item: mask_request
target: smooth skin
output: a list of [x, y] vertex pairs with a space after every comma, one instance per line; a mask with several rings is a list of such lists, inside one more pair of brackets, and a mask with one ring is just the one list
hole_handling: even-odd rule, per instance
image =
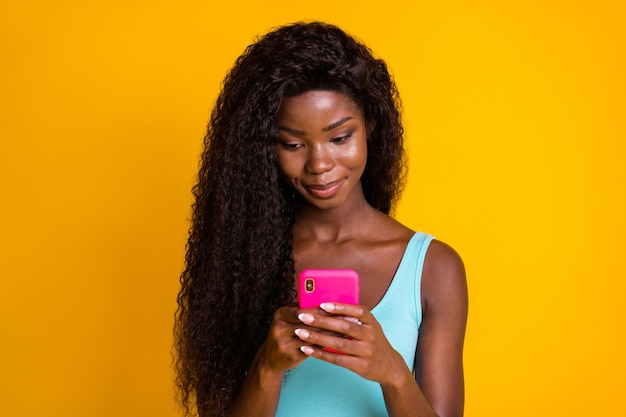
[[[464, 394], [462, 354], [467, 312], [467, 285], [462, 261], [453, 249], [439, 241], [432, 241], [427, 252], [422, 277], [422, 299], [423, 317], [419, 335], [414, 375], [388, 341], [371, 310], [383, 297], [395, 273], [413, 231], [370, 206], [364, 197], [360, 179], [366, 165], [368, 125], [359, 107], [343, 94], [331, 91], [311, 91], [284, 100], [279, 116], [278, 163], [285, 178], [302, 198], [297, 210], [293, 249], [297, 273], [306, 268], [354, 268], [361, 277], [361, 306], [327, 302], [318, 309], [301, 310], [293, 306], [282, 307], [275, 313], [268, 336], [259, 350], [230, 412], [230, 416], [275, 416], [284, 372], [312, 357], [344, 367], [367, 379], [378, 382], [382, 389], [389, 415], [395, 417], [458, 417], [463, 415]], [[324, 346], [347, 354], [328, 352]]]

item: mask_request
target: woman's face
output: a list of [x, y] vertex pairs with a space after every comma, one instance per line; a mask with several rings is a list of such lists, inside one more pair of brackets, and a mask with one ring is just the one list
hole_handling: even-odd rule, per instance
[[360, 180], [366, 165], [367, 155], [367, 132], [361, 109], [348, 97], [338, 92], [313, 90], [284, 100], [278, 116], [279, 135], [277, 143], [279, 167], [290, 185], [311, 205], [323, 209], [339, 207], [347, 200], [355, 195], [354, 190], [362, 193]]

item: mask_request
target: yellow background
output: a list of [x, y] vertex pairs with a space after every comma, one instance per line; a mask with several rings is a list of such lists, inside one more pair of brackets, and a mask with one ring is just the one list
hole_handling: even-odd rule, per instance
[[397, 216], [413, 228], [424, 230], [453, 245], [464, 257], [468, 272], [471, 302], [466, 349], [467, 417], [626, 415], [625, 254], [626, 24], [624, 3], [616, 0], [556, 1], [318, 1], [312, 2], [270, 1], [15, 1], [0, 1], [0, 416], [176, 416], [170, 365], [171, 330], [190, 211], [191, 195], [205, 124], [223, 76], [253, 37], [276, 25], [302, 19], [320, 19], [335, 23], [364, 40], [390, 65], [403, 97], [412, 174]]

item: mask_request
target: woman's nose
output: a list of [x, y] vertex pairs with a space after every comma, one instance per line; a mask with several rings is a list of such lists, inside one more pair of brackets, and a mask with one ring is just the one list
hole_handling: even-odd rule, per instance
[[319, 144], [310, 147], [309, 150], [306, 166], [306, 170], [310, 173], [315, 174], [320, 174], [328, 171], [332, 169], [335, 165], [334, 160], [332, 156], [332, 152], [323, 144]]

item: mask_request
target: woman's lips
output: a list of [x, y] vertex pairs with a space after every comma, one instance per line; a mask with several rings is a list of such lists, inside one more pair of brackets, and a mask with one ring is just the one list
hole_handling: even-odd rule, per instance
[[306, 188], [309, 193], [319, 198], [329, 198], [333, 196], [337, 191], [343, 182], [340, 180], [332, 182], [322, 185], [307, 185]]

